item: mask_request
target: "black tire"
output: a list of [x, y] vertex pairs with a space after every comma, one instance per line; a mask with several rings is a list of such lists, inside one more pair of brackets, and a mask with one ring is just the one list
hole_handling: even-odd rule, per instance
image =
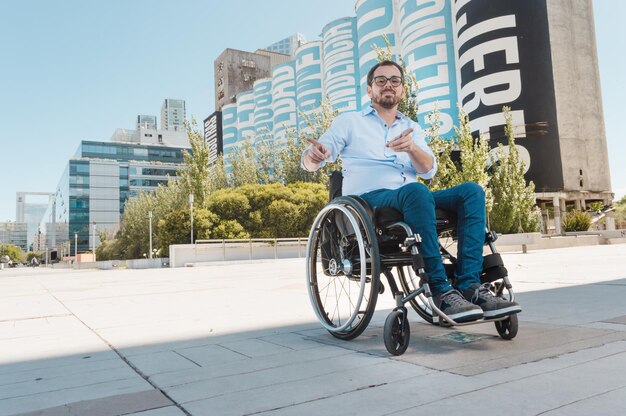
[[494, 323], [499, 334], [502, 339], [508, 340], [512, 340], [517, 335], [518, 331], [518, 319], [517, 314], [513, 314], [506, 319], [498, 321]]
[[374, 313], [379, 292], [380, 264], [378, 247], [373, 225], [364, 208], [352, 197], [339, 197], [330, 202], [318, 215], [313, 224], [307, 246], [307, 287], [312, 305], [317, 316], [321, 323], [334, 337], [345, 340], [356, 338], [366, 329]]
[[393, 355], [400, 355], [404, 353], [408, 347], [410, 339], [410, 328], [404, 316], [405, 312], [401, 310], [395, 310], [390, 313], [386, 319], [384, 327], [384, 340], [385, 346], [388, 352]]

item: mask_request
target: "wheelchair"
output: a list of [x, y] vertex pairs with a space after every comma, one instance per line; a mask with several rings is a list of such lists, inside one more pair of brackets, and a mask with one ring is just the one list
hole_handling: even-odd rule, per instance
[[[441, 311], [435, 303], [430, 289], [423, 259], [419, 251], [420, 239], [403, 220], [401, 213], [395, 209], [371, 207], [359, 196], [339, 196], [341, 188], [341, 172], [333, 172], [331, 176], [330, 202], [319, 212], [312, 225], [306, 248], [306, 273], [308, 294], [315, 313], [322, 326], [337, 339], [348, 340], [356, 338], [366, 329], [374, 314], [378, 296], [387, 290], [381, 280], [381, 274], [385, 276], [387, 285], [397, 305], [388, 316], [384, 325], [383, 336], [386, 349], [392, 355], [402, 355], [409, 345], [410, 333], [406, 303], [410, 305], [421, 318], [430, 324], [448, 327], [493, 322], [501, 339], [512, 340], [518, 333], [518, 320], [516, 314], [494, 319], [484, 319], [468, 322], [456, 322]], [[489, 282], [494, 293], [513, 302], [514, 295], [507, 271], [494, 244], [498, 234], [485, 230], [485, 243], [491, 252], [484, 256], [481, 283]], [[437, 208], [437, 231], [439, 235], [439, 247], [448, 277], [453, 283], [456, 264], [456, 216]]]

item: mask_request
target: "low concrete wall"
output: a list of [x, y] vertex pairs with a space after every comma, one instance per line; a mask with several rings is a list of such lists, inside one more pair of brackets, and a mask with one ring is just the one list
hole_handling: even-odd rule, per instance
[[261, 239], [239, 240], [200, 240], [194, 244], [170, 245], [170, 267], [176, 267], [191, 266], [198, 263], [209, 262], [250, 260], [292, 258], [305, 257], [307, 238], [297, 239]]

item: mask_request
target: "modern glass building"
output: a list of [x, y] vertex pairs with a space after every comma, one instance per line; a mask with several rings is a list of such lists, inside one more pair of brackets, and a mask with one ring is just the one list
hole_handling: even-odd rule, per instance
[[160, 184], [165, 184], [170, 177], [175, 177], [183, 161], [183, 148], [113, 142], [82, 141], [75, 155], [68, 163], [42, 221], [41, 228], [45, 235], [46, 249], [68, 247], [67, 253], [72, 255], [76, 252], [75, 241], [78, 253], [94, 249], [100, 242], [98, 232], [104, 231], [112, 237], [118, 230], [125, 203], [128, 199], [141, 191], [153, 191]]
[[[184, 122], [186, 115], [186, 108], [184, 100], [174, 99], [165, 99], [162, 105], [161, 112], [161, 130], [184, 131]], [[156, 117], [154, 121], [156, 125]]]
[[24, 251], [28, 251], [27, 240], [27, 223], [23, 222], [0, 222], [0, 245], [6, 244], [10, 244], [15, 245], [19, 247]]
[[277, 52], [290, 55], [294, 57], [297, 48], [307, 42], [304, 34], [296, 33], [288, 37], [263, 48], [270, 51]]

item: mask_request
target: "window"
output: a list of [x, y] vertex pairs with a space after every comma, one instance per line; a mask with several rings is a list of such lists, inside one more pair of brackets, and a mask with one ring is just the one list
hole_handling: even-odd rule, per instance
[[252, 68], [256, 68], [256, 62], [251, 60], [249, 60], [242, 58], [241, 62], [242, 66]]

